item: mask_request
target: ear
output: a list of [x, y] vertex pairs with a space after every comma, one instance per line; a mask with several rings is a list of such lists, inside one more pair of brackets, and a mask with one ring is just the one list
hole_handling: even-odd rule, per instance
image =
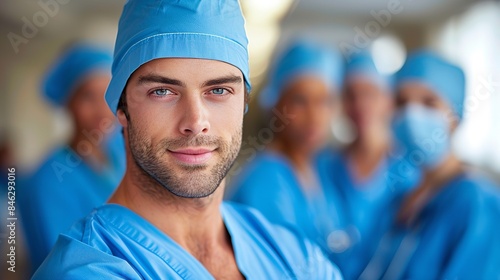
[[124, 129], [125, 128], [126, 128], [128, 124], [128, 122], [125, 112], [123, 110], [119, 109], [117, 112], [117, 116], [118, 120]]

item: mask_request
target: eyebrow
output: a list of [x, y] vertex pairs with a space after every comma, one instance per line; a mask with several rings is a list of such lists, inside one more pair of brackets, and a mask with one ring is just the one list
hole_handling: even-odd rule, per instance
[[138, 84], [141, 85], [149, 83], [157, 83], [173, 85], [185, 87], [185, 83], [179, 80], [170, 78], [167, 77], [154, 74], [146, 74], [148, 75], [143, 75], [139, 77]]
[[202, 84], [202, 87], [212, 86], [216, 85], [232, 83], [233, 84], [240, 84], [242, 83], [242, 79], [240, 76], [230, 75], [228, 76], [226, 76], [206, 81]]
[[[143, 75], [139, 77], [138, 84], [141, 85], [149, 83], [157, 83], [173, 85], [177, 86], [186, 87], [185, 83], [179, 80], [159, 75], [153, 74], [146, 74], [148, 75]], [[235, 84], [241, 84], [243, 79], [239, 76], [231, 75], [213, 79], [206, 81], [202, 84], [202, 87], [212, 86], [216, 85], [232, 83]]]

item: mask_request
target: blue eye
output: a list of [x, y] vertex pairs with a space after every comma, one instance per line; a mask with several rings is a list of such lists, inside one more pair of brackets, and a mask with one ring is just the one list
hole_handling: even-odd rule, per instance
[[215, 88], [217, 89], [212, 89], [211, 92], [212, 93], [216, 95], [221, 95], [225, 93], [226, 93], [226, 89], [222, 88]]
[[165, 96], [171, 94], [171, 91], [167, 89], [156, 89], [155, 91], [154, 89], [152, 93], [157, 96]]

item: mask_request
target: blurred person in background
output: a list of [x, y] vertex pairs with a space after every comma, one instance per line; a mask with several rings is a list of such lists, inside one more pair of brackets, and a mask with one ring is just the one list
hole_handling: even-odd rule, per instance
[[[376, 248], [377, 242], [390, 227], [393, 220], [389, 210], [397, 199], [408, 188], [416, 184], [416, 171], [402, 166], [399, 160], [392, 156], [392, 144], [391, 121], [393, 109], [393, 97], [390, 77], [381, 74], [377, 69], [371, 56], [368, 52], [361, 52], [351, 56], [347, 64], [342, 99], [343, 110], [355, 129], [356, 136], [352, 143], [340, 150], [330, 148], [322, 150], [318, 157], [318, 165], [321, 174], [327, 178], [328, 187], [334, 188], [338, 196], [336, 207], [339, 218], [336, 230], [329, 235], [328, 242], [331, 256], [338, 265], [347, 279], [356, 279], [362, 272]], [[400, 178], [404, 173], [406, 180], [398, 182], [392, 178]]]
[[298, 40], [288, 46], [274, 64], [267, 86], [261, 94], [259, 100], [262, 107], [274, 115], [271, 119], [270, 126], [274, 133], [272, 141], [264, 151], [256, 155], [253, 160], [244, 167], [242, 172], [234, 181], [232, 192], [228, 196], [231, 200], [248, 205], [257, 209], [273, 223], [293, 225], [305, 233], [307, 237], [317, 243], [326, 251], [326, 237], [335, 227], [335, 203], [329, 189], [325, 189], [314, 164], [314, 155], [325, 143], [328, 137], [336, 98], [341, 87], [343, 72], [343, 61], [339, 53], [313, 42]]
[[106, 201], [113, 192], [123, 175], [125, 167], [125, 157], [124, 144], [116, 122], [104, 99], [104, 93], [109, 82], [112, 57], [109, 52], [89, 44], [77, 43], [66, 50], [51, 67], [43, 82], [43, 96], [55, 106], [65, 108], [72, 118], [73, 132], [68, 144], [55, 148], [34, 172], [22, 180], [20, 191], [20, 208], [26, 234], [32, 269], [36, 269], [48, 254], [60, 233], [65, 231], [75, 222]]
[[397, 89], [396, 101], [397, 111], [393, 123], [393, 127], [397, 142], [405, 161], [423, 170], [417, 187], [403, 200], [397, 219], [402, 228], [398, 228], [392, 236], [392, 241], [389, 246], [383, 244], [363, 274], [363, 279], [450, 279], [499, 279], [500, 269], [498, 262], [500, 255], [500, 197], [493, 183], [481, 175], [472, 173], [457, 158], [451, 150], [451, 140], [453, 133], [462, 120], [465, 90], [465, 77], [462, 70], [429, 51], [419, 51], [410, 55], [402, 68], [396, 75]]

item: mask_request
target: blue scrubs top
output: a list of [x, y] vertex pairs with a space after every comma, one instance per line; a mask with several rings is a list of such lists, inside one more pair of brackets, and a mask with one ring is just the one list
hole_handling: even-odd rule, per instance
[[489, 181], [483, 178], [469, 174], [462, 174], [449, 182], [427, 205], [423, 210], [417, 220], [416, 226], [409, 229], [394, 227], [388, 234], [388, 238], [379, 244], [379, 248], [364, 273], [366, 279], [379, 279], [383, 277], [390, 279], [500, 279], [500, 199], [499, 188]]
[[23, 180], [20, 192], [20, 208], [33, 270], [39, 266], [48, 254], [55, 243], [59, 234], [69, 229], [73, 223], [86, 216], [96, 207], [105, 203], [121, 180], [125, 169], [125, 158], [124, 143], [122, 135], [117, 133], [105, 141], [105, 150], [109, 163], [105, 170], [97, 171], [87, 163], [69, 147], [62, 147], [57, 149], [49, 156], [35, 173]]
[[312, 241], [317, 243], [327, 254], [328, 246], [327, 242], [328, 236], [335, 228], [337, 217], [334, 196], [330, 193], [331, 189], [324, 189], [321, 177], [318, 176], [318, 193], [305, 194], [296, 175], [293, 167], [287, 158], [275, 152], [266, 151], [259, 154], [245, 167], [240, 175], [235, 180], [228, 198], [233, 201], [247, 205], [258, 210], [270, 221], [277, 224], [294, 226]]
[[[107, 204], [97, 209], [90, 215], [73, 226], [67, 234], [61, 234], [53, 250], [32, 279], [183, 279], [214, 279], [201, 263], [173, 240], [140, 216], [127, 208], [116, 204]], [[324, 257], [319, 249], [299, 236], [285, 228], [272, 225], [257, 212], [242, 206], [223, 202], [221, 211], [225, 226], [230, 234], [237, 264], [242, 274], [248, 279], [341, 279], [338, 270]]]
[[319, 153], [317, 160], [317, 164], [320, 173], [329, 188], [333, 188], [336, 201], [336, 211], [339, 215], [337, 225], [337, 229], [330, 237], [329, 241], [330, 257], [339, 267], [346, 279], [357, 279], [364, 269], [377, 247], [378, 242], [392, 225], [399, 201], [406, 192], [417, 184], [421, 174], [410, 165], [389, 155], [385, 158], [368, 178], [356, 178], [349, 158], [345, 153], [328, 148]]

